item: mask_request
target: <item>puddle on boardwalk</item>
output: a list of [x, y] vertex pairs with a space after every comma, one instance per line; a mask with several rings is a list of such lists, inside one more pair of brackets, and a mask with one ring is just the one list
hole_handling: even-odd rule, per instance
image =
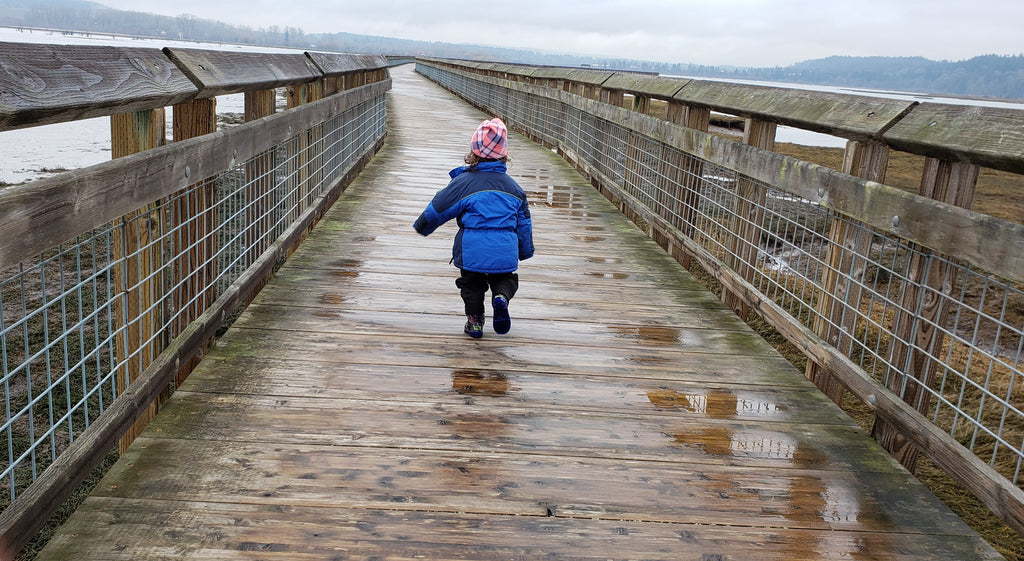
[[573, 188], [567, 186], [551, 185], [541, 185], [539, 186], [532, 186], [527, 189], [527, 197], [530, 203], [535, 206], [544, 206], [549, 208], [564, 209], [581, 207], [582, 203], [577, 201]]
[[580, 234], [571, 234], [570, 238], [577, 241], [588, 242], [597, 242], [602, 241], [606, 239], [604, 236], [600, 236]]
[[451, 375], [452, 381], [452, 390], [458, 394], [478, 396], [502, 397], [519, 391], [519, 388], [511, 387], [507, 375], [503, 373], [489, 372], [462, 369], [452, 371]]
[[623, 280], [630, 278], [630, 274], [626, 273], [612, 273], [590, 272], [585, 272], [584, 275], [589, 277], [596, 278]]
[[819, 468], [825, 466], [828, 459], [823, 452], [804, 443], [797, 442], [794, 438], [780, 432], [725, 426], [693, 427], [673, 432], [669, 435], [677, 445], [690, 449], [700, 450], [709, 455], [730, 458], [755, 458], [761, 460], [778, 460], [799, 468]]
[[682, 342], [681, 334], [681, 330], [677, 328], [650, 326], [608, 326], [608, 328], [616, 338], [649, 345], [676, 345]]
[[340, 294], [322, 294], [319, 298], [319, 303], [326, 305], [340, 305], [346, 303], [350, 297]]
[[355, 259], [343, 259], [334, 261], [329, 264], [330, 267], [339, 269], [348, 270], [358, 269], [362, 267], [364, 261]]
[[787, 407], [767, 400], [740, 398], [734, 393], [723, 391], [711, 391], [703, 394], [697, 393], [690, 394], [682, 393], [669, 389], [656, 389], [647, 391], [647, 396], [651, 403], [660, 409], [677, 409], [699, 414], [703, 414], [715, 419], [731, 420], [741, 417], [757, 417], [775, 415], [787, 411]]

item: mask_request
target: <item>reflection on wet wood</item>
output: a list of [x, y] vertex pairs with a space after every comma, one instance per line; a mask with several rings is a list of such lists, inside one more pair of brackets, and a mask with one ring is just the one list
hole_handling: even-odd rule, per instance
[[553, 154], [513, 137], [513, 172], [531, 195], [539, 255], [521, 267], [522, 290], [512, 302], [513, 332], [472, 341], [462, 333], [462, 306], [448, 261], [453, 227], [422, 239], [410, 224], [462, 156], [471, 131], [483, 117], [400, 68], [388, 110], [397, 122], [386, 147], [179, 390], [38, 559], [701, 559], [999, 559], [994, 552], [796, 371], [632, 226]]

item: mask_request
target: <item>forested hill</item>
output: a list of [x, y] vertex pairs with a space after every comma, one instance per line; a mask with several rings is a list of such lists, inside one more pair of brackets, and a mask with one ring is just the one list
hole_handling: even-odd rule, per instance
[[[802, 62], [787, 67], [765, 68], [728, 68], [687, 63], [669, 64], [638, 60], [616, 59], [452, 43], [415, 41], [344, 33], [308, 34], [299, 28], [276, 26], [254, 29], [184, 14], [176, 17], [110, 9], [96, 2], [84, 0], [0, 0], [0, 27], [34, 27], [92, 33], [113, 33], [138, 36], [211, 42], [234, 43], [316, 50], [397, 55], [415, 55], [562, 66], [585, 66], [616, 69], [651, 71], [674, 75], [774, 81], [923, 93], [1024, 100], [1024, 54], [1009, 56], [985, 55], [962, 61], [934, 61], [919, 57], [832, 57]], [[344, 20], [339, 20], [338, 26], [344, 29]]]
[[708, 76], [743, 79], [840, 86], [859, 88], [1013, 99], [1024, 99], [1024, 55], [1019, 54], [1014, 56], [984, 55], [961, 61], [935, 61], [920, 57], [845, 57], [837, 56], [801, 62], [787, 67], [740, 69], [728, 69], [686, 66], [675, 70]]

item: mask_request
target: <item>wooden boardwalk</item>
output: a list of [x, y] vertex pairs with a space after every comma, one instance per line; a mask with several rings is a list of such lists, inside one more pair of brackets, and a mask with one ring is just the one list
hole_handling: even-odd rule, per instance
[[464, 318], [449, 259], [453, 224], [424, 239], [410, 225], [464, 154], [474, 127], [485, 117], [402, 66], [389, 99], [390, 137], [385, 147], [43, 552], [41, 560], [258, 559], [654, 559], [703, 561], [825, 559], [999, 559], [994, 552], [796, 371], [623, 217], [556, 155], [517, 136], [511, 143], [514, 162], [509, 172], [526, 188], [532, 204], [537, 255], [520, 268], [522, 290], [512, 302], [513, 331], [472, 341], [461, 332]]

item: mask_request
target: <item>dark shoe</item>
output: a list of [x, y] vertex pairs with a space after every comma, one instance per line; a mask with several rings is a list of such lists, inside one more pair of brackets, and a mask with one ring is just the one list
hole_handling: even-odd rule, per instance
[[467, 321], [464, 328], [465, 333], [474, 338], [480, 338], [483, 336], [484, 320], [484, 316], [467, 315]]
[[492, 300], [493, 314], [493, 327], [495, 332], [499, 334], [505, 334], [509, 332], [511, 326], [510, 317], [508, 311], [508, 301], [503, 295], [499, 294], [494, 296]]

